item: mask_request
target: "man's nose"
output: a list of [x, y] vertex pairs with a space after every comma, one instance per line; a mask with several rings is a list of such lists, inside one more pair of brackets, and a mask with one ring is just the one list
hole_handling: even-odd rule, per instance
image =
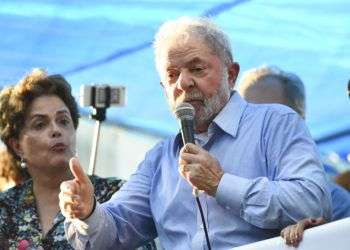
[[193, 79], [188, 72], [184, 71], [182, 72], [181, 72], [177, 81], [177, 87], [182, 90], [185, 91], [187, 91], [191, 89], [195, 86], [195, 83]]

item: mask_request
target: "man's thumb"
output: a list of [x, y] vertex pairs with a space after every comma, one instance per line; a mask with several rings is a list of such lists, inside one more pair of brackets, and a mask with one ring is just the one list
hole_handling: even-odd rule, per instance
[[80, 182], [84, 182], [88, 181], [88, 178], [83, 169], [80, 165], [80, 164], [77, 158], [75, 157], [74, 157], [70, 159], [69, 163], [70, 169], [72, 173], [76, 180], [78, 180]]

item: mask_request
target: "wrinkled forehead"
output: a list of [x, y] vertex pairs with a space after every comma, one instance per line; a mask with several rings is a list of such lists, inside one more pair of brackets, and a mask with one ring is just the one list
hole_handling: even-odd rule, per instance
[[203, 38], [192, 35], [188, 33], [184, 33], [173, 37], [164, 43], [162, 49], [159, 54], [159, 58], [158, 59], [161, 65], [164, 67], [168, 64], [173, 60], [181, 60], [181, 59], [185, 60], [191, 57], [198, 56], [206, 54], [214, 54], [213, 50], [209, 47], [207, 42]]
[[170, 51], [174, 49], [181, 49], [181, 47], [188, 46], [188, 45], [197, 46], [204, 46], [208, 47], [208, 45], [204, 38], [199, 36], [195, 35], [195, 33], [189, 31], [185, 31], [185, 32], [179, 34], [179, 33], [171, 35], [164, 39], [161, 52], [164, 53], [168, 53], [168, 51]]

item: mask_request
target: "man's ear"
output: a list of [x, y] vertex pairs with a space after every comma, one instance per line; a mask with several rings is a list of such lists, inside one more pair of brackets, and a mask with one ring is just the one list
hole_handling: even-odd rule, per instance
[[236, 81], [237, 78], [240, 70], [240, 67], [238, 63], [235, 62], [231, 64], [227, 67], [228, 73], [228, 77], [230, 88], [233, 89], [235, 85]]
[[12, 138], [11, 137], [8, 141], [8, 143], [11, 148], [16, 154], [17, 156], [22, 157], [23, 153], [21, 149], [21, 147], [18, 139]]

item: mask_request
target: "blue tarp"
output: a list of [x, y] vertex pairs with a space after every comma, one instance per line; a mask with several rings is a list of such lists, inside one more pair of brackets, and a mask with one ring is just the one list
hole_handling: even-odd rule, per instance
[[[80, 85], [95, 83], [120, 84], [126, 86], [128, 103], [125, 108], [112, 109], [108, 110], [108, 120], [122, 125], [143, 129], [164, 135], [172, 134], [177, 131], [176, 121], [171, 116], [159, 83], [159, 79], [154, 66], [152, 44], [154, 34], [162, 22], [182, 15], [203, 16], [210, 16], [229, 34], [234, 50], [234, 58], [240, 63], [242, 71], [264, 64], [272, 64], [296, 73], [304, 80], [307, 92], [307, 123], [314, 138], [318, 138], [348, 131], [350, 127], [350, 104], [346, 91], [346, 85], [350, 77], [350, 0], [312, 0], [308, 1], [294, 0], [250, 0], [223, 1], [205, 0], [180, 0], [176, 1], [156, 0], [127, 0], [123, 1], [49, 0], [0, 0], [0, 85], [6, 85], [15, 82], [34, 67], [43, 67], [51, 73], [63, 73], [73, 86], [75, 95], [78, 96]], [[350, 142], [341, 144], [341, 149], [349, 152]]]

